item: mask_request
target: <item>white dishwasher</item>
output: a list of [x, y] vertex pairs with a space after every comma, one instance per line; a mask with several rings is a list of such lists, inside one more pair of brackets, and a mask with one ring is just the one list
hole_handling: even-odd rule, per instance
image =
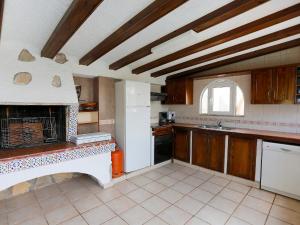
[[270, 142], [263, 142], [262, 168], [261, 181], [261, 188], [294, 198], [300, 199], [300, 146], [283, 144], [276, 143]]

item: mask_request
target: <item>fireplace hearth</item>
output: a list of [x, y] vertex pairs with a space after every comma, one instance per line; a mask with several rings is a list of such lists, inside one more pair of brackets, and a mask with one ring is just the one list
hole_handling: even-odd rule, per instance
[[0, 148], [5, 150], [6, 149], [27, 148], [25, 147], [39, 146], [56, 143], [61, 143], [66, 142], [66, 106], [37, 106], [33, 105], [25, 106], [11, 106], [13, 105], [6, 106], [2, 105], [0, 108]]

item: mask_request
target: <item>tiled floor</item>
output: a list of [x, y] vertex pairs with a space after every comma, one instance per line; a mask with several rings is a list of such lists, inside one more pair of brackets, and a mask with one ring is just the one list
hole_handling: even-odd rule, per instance
[[122, 182], [109, 189], [103, 190], [89, 177], [83, 176], [58, 185], [54, 185], [4, 201], [0, 201], [0, 225], [53, 225], [57, 224], [68, 225], [97, 225], [101, 224], [110, 225], [137, 225], [141, 224], [152, 225], [161, 225], [165, 224], [178, 225], [182, 224], [193, 225], [250, 225], [286, 225], [291, 224], [300, 225], [300, 202], [298, 201], [246, 186], [229, 180], [175, 164], [171, 164]]

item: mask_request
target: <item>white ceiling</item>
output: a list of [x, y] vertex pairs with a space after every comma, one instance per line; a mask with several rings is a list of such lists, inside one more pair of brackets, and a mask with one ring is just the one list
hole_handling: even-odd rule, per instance
[[[5, 3], [1, 42], [18, 42], [27, 44], [41, 50], [63, 15], [68, 8], [72, 1], [68, 0], [6, 0]], [[122, 25], [152, 2], [154, 0], [105, 0], [100, 5], [81, 27], [74, 34], [61, 51], [67, 55], [79, 59]], [[230, 2], [230, 0], [189, 0], [189, 1], [135, 35], [92, 64], [103, 63], [108, 65], [151, 42], [176, 29]], [[249, 11], [215, 26], [199, 33], [191, 32], [191, 31], [153, 49], [153, 54], [143, 58], [129, 65], [128, 68], [132, 69], [175, 51], [193, 44], [255, 20], [300, 2], [300, 0], [272, 0]], [[293, 25], [300, 24], [300, 16], [288, 21], [220, 45], [183, 58], [151, 70], [147, 73], [156, 71], [199, 56], [218, 50], [289, 27]], [[300, 37], [296, 35], [287, 39], [288, 40]], [[269, 46], [275, 44], [275, 42], [267, 45]], [[246, 51], [252, 51], [260, 47]], [[285, 41], [280, 39], [279, 43]], [[234, 55], [224, 57], [229, 58]]]

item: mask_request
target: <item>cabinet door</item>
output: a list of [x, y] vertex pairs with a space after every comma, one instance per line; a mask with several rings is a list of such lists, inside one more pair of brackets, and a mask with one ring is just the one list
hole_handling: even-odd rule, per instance
[[175, 135], [174, 140], [174, 158], [182, 161], [189, 162], [190, 162], [190, 153], [189, 148], [190, 136], [190, 132], [188, 129], [180, 128], [175, 128], [174, 135]]
[[167, 95], [166, 104], [174, 104], [175, 100], [176, 88], [175, 86], [176, 84], [174, 80], [169, 80], [167, 81], [166, 82], [166, 89]]
[[251, 103], [254, 104], [269, 104], [273, 103], [272, 89], [273, 85], [272, 86], [273, 78], [273, 74], [272, 69], [263, 69], [259, 70], [256, 70], [252, 71], [251, 76]]
[[230, 136], [229, 138], [228, 155], [228, 160], [227, 173], [231, 175], [251, 180], [255, 180], [255, 176], [256, 154], [256, 148], [257, 140], [252, 138], [240, 137]]
[[195, 165], [201, 166], [207, 168], [208, 168], [209, 155], [208, 140], [208, 136], [207, 134], [197, 130], [194, 130], [192, 136], [192, 164]]
[[273, 75], [274, 73], [273, 80], [273, 87], [274, 103], [281, 104], [283, 103], [288, 104], [293, 104], [295, 99], [295, 95], [296, 89], [295, 91], [296, 83], [296, 68], [294, 67], [281, 67], [273, 70]]
[[209, 148], [209, 166], [208, 164], [209, 169], [216, 170], [214, 171], [224, 172], [224, 166], [225, 146], [225, 136], [221, 134], [213, 134], [208, 136]]

